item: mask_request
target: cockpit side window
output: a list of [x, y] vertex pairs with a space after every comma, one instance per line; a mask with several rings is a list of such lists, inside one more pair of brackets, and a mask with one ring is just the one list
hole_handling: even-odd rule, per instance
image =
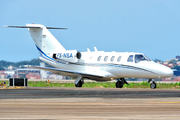
[[136, 55], [135, 56], [135, 63], [137, 63], [141, 61], [151, 61], [143, 55], [142, 54], [138, 54]]
[[130, 55], [127, 61], [128, 62], [133, 62], [133, 55]]

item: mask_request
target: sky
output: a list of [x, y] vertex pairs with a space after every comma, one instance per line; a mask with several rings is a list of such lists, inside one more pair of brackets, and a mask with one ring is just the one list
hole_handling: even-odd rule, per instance
[[60, 27], [69, 28], [66, 30], [49, 30], [67, 50], [77, 50], [81, 52], [87, 51], [87, 47], [93, 52], [95, 45], [99, 51], [105, 51], [109, 52], [113, 51], [120, 52], [137, 52], [147, 54], [145, 55], [152, 59], [159, 59], [165, 61], [173, 58], [177, 55], [180, 55], [180, 0], [0, 0], [0, 53], [1, 53], [0, 60], [4, 60], [13, 62], [17, 62], [25, 60], [30, 60], [39, 57], [39, 53], [27, 29], [1, 27], [7, 25], [19, 25], [23, 26], [26, 24], [32, 24], [32, 23], [44, 25], [48, 27]]

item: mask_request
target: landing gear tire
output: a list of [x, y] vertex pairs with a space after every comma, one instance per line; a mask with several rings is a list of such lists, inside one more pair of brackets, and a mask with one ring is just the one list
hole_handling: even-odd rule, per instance
[[83, 82], [82, 81], [81, 79], [77, 84], [74, 85], [77, 87], [82, 87]]
[[121, 81], [117, 81], [116, 84], [116, 88], [122, 88], [123, 87], [123, 83]]
[[156, 83], [153, 81], [150, 85], [151, 89], [155, 89], [156, 87]]

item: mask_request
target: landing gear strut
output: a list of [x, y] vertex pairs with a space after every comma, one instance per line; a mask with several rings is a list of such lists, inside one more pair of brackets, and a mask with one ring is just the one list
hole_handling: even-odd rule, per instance
[[125, 79], [123, 78], [119, 78], [121, 79], [117, 79], [116, 86], [116, 88], [122, 88], [124, 84], [128, 84], [129, 85]]
[[82, 87], [83, 81], [84, 80], [80, 80], [77, 84], [74, 85], [77, 87]]
[[152, 80], [152, 83], [150, 85], [151, 89], [155, 89], [156, 88], [156, 84], [154, 80], [153, 82], [152, 79], [149, 79], [148, 82], [149, 84]]
[[75, 86], [78, 87], [82, 87], [83, 83], [84, 85], [84, 80], [82, 76], [80, 75], [79, 75], [74, 82], [75, 82]]

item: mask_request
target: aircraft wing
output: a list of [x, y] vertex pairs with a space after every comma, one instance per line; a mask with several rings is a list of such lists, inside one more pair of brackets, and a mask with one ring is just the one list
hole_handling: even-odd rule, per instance
[[34, 68], [44, 70], [49, 71], [55, 74], [60, 74], [58, 75], [66, 76], [74, 78], [77, 78], [79, 76], [77, 75], [81, 75], [84, 77], [82, 78], [93, 79], [95, 80], [96, 79], [100, 79], [104, 77], [105, 76], [101, 76], [88, 73], [82, 72], [72, 71], [60, 69], [47, 67], [34, 66], [30, 66], [30, 68]]

